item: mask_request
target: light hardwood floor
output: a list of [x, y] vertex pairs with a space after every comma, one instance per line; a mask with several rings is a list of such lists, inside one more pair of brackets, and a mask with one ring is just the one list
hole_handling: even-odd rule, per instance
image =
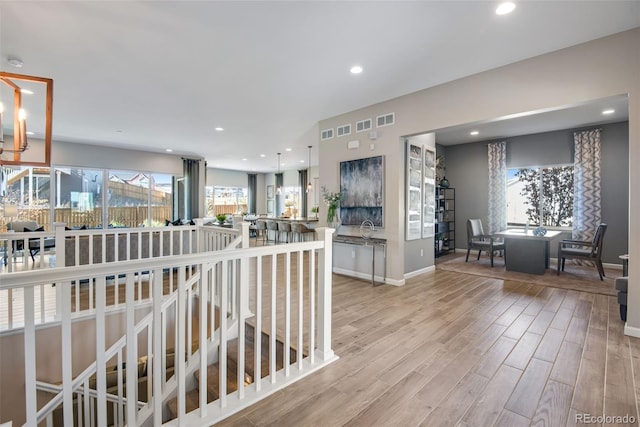
[[409, 280], [404, 287], [385, 286], [373, 287], [367, 282], [333, 275], [333, 347], [340, 360], [220, 423], [226, 426], [457, 426], [550, 426], [581, 425], [578, 415], [634, 417], [635, 423], [596, 423], [591, 425], [638, 425], [637, 401], [640, 365], [640, 340], [624, 336], [615, 297], [438, 270]]

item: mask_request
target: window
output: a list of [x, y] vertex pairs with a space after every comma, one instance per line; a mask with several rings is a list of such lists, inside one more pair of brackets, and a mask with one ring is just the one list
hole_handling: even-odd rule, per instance
[[142, 172], [110, 170], [108, 186], [108, 220], [109, 227], [116, 227], [163, 226], [166, 220], [173, 220], [172, 209], [172, 175], [146, 173]]
[[513, 169], [507, 169], [507, 221], [509, 225], [524, 225], [528, 221], [532, 226], [571, 227], [573, 223], [573, 166], [555, 166], [551, 167], [537, 167]]
[[50, 176], [50, 167], [38, 167], [0, 166], [0, 207], [11, 206], [16, 206], [16, 216], [8, 216], [3, 212], [0, 221], [0, 230], [5, 230], [8, 222], [19, 220], [26, 220], [35, 221], [46, 229], [51, 231], [50, 220], [50, 199], [51, 195]]
[[102, 228], [102, 170], [94, 169], [55, 167], [56, 191], [56, 203], [54, 213], [54, 222], [62, 222], [71, 227]]
[[205, 187], [207, 213], [207, 217], [213, 217], [219, 214], [241, 214], [247, 212], [248, 194], [248, 188], [244, 187], [228, 187], [217, 186], [213, 187]]

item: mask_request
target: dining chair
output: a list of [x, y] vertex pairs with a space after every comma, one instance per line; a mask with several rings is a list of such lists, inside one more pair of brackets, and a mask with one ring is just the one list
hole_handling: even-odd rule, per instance
[[274, 220], [268, 220], [266, 221], [267, 231], [267, 241], [269, 241], [269, 233], [271, 230], [274, 234], [274, 241], [277, 245], [278, 241], [278, 222]]
[[484, 234], [482, 222], [480, 219], [467, 219], [467, 253], [465, 262], [468, 262], [469, 255], [471, 250], [478, 250], [477, 260], [479, 260], [483, 250], [487, 251], [490, 257], [491, 267], [494, 267], [494, 252], [499, 251], [503, 253], [506, 258], [504, 240], [487, 235]]
[[267, 222], [264, 220], [256, 220], [255, 225], [255, 230], [256, 244], [257, 242], [259, 237], [262, 237], [262, 241], [263, 245], [265, 244], [265, 240], [267, 236]]
[[591, 241], [585, 241], [565, 239], [559, 242], [558, 249], [557, 275], [559, 275], [561, 270], [564, 271], [566, 258], [575, 259], [580, 259], [592, 261], [595, 265], [598, 271], [601, 281], [605, 275], [604, 269], [601, 260], [604, 236], [607, 229], [607, 224], [601, 222], [598, 226]]

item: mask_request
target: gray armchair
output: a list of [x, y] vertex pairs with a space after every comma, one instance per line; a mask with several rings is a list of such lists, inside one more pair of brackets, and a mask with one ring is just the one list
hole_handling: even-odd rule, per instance
[[482, 223], [480, 219], [467, 219], [467, 253], [465, 262], [468, 262], [469, 255], [472, 250], [478, 250], [477, 260], [479, 260], [483, 250], [489, 253], [492, 268], [494, 265], [494, 252], [497, 251], [504, 252], [505, 247], [504, 244], [504, 240], [495, 238], [493, 236], [485, 235], [483, 229]]
[[596, 265], [601, 281], [605, 275], [601, 259], [603, 243], [603, 239], [607, 228], [607, 224], [601, 223], [597, 228], [594, 234], [592, 241], [564, 240], [559, 242], [558, 251], [558, 257], [557, 274], [559, 275], [561, 270], [564, 271], [565, 263], [565, 258], [576, 259], [583, 259], [592, 261]]

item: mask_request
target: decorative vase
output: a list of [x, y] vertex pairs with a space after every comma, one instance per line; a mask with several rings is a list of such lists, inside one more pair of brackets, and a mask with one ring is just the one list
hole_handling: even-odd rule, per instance
[[440, 180], [439, 186], [443, 188], [448, 188], [450, 184], [445, 175], [441, 181]]
[[336, 229], [336, 230], [340, 227], [341, 223], [339, 211], [339, 206], [337, 205], [329, 205], [328, 211], [327, 214], [327, 225], [328, 227]]

